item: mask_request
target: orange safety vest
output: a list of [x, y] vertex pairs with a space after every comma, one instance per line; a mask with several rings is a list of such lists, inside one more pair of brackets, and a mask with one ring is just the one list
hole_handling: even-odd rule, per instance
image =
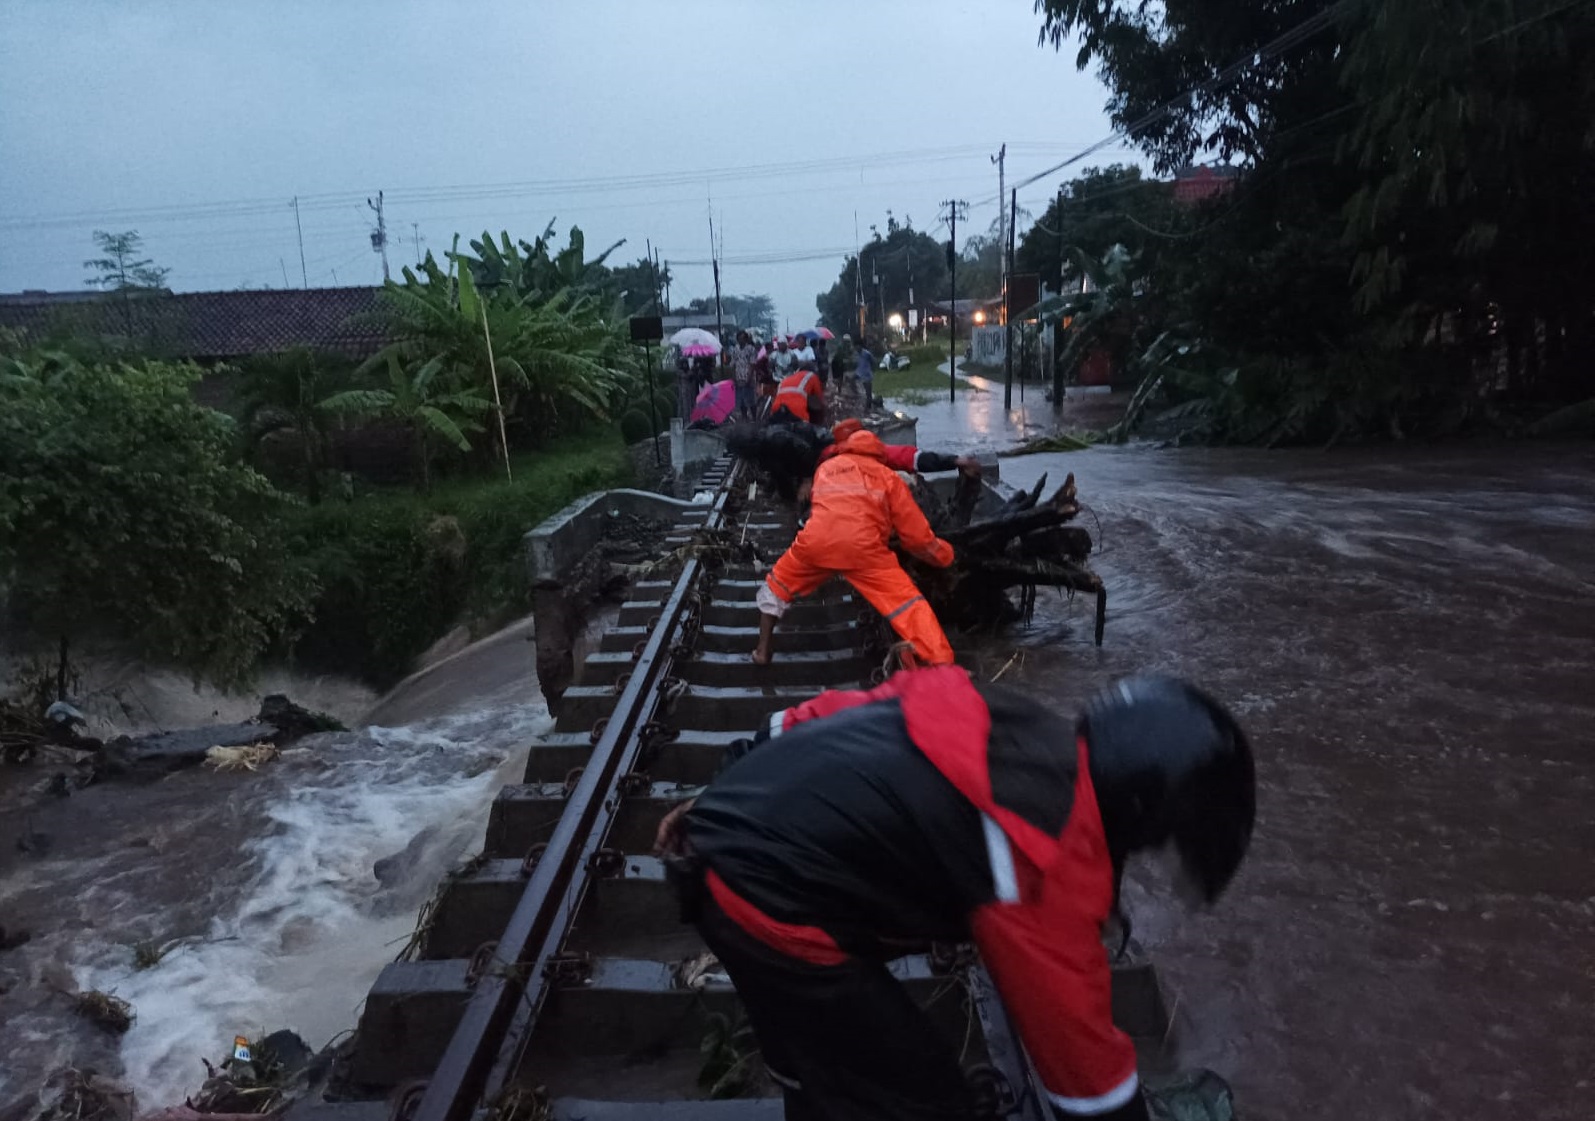
[[781, 380], [771, 410], [785, 408], [800, 420], [807, 422], [811, 419], [809, 400], [811, 396], [818, 398], [822, 392], [819, 381], [813, 371], [796, 371]]

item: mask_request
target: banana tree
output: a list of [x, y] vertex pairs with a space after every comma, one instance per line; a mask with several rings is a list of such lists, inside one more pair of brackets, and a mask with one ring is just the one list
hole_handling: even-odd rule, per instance
[[244, 363], [241, 378], [242, 413], [241, 424], [246, 445], [252, 453], [272, 435], [290, 434], [299, 445], [303, 488], [312, 504], [320, 500], [319, 470], [325, 458], [326, 435], [322, 402], [341, 384], [347, 384], [347, 367], [341, 373], [307, 349], [297, 348], [285, 352], [257, 356]]
[[439, 378], [445, 366], [442, 357], [427, 359], [412, 371], [405, 368], [396, 353], [385, 357], [389, 380], [387, 388], [351, 390], [333, 395], [321, 403], [326, 410], [395, 420], [411, 432], [422, 490], [430, 489], [430, 469], [434, 440], [440, 439], [461, 452], [470, 452], [471, 446], [467, 433], [482, 432], [483, 426], [476, 418], [491, 409], [491, 402], [474, 387], [451, 388]]
[[1114, 245], [1098, 262], [1076, 247], [1071, 247], [1070, 254], [1082, 279], [1082, 291], [1050, 298], [1036, 309], [1044, 323], [1068, 322], [1067, 340], [1057, 359], [1054, 370], [1054, 406], [1059, 409], [1064, 396], [1063, 387], [1066, 377], [1075, 373], [1081, 362], [1100, 345], [1121, 351], [1132, 326], [1138, 279], [1134, 257], [1122, 245]]
[[507, 287], [520, 296], [545, 299], [562, 290], [595, 293], [609, 287], [610, 274], [603, 264], [611, 254], [625, 244], [625, 239], [618, 240], [590, 261], [585, 257], [585, 239], [580, 227], [571, 227], [567, 246], [559, 251], [553, 248], [554, 226], [551, 221], [535, 242], [512, 242], [507, 231], [501, 233], [497, 242], [485, 231], [480, 239], [468, 243], [475, 256], [456, 255], [470, 270], [479, 288], [495, 290]]
[[477, 284], [469, 257], [450, 252], [448, 273], [429, 257], [417, 270], [404, 269], [404, 282], [387, 284], [387, 326], [396, 339], [366, 364], [371, 369], [393, 357], [411, 369], [436, 358], [445, 383], [453, 387], [474, 389], [484, 400], [499, 401], [506, 419], [520, 415], [540, 427], [569, 413], [604, 417], [625, 383], [618, 318], [604, 314], [596, 298], [572, 295], [567, 289], [546, 296], [522, 295], [507, 286], [484, 290]]

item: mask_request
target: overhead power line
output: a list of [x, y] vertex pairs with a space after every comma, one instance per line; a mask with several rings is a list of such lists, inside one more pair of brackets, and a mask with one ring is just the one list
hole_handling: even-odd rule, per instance
[[[958, 160], [984, 154], [984, 145], [968, 145], [796, 161], [653, 173], [399, 188], [386, 191], [390, 206], [407, 207], [442, 202], [480, 201], [501, 198], [639, 191], [684, 186], [701, 187], [704, 182], [740, 182], [865, 170]], [[273, 197], [121, 208], [38, 215], [0, 215], [0, 229], [10, 230], [91, 224], [118, 224], [223, 218], [281, 214], [285, 199]], [[367, 191], [298, 194], [300, 210], [305, 213], [337, 209], [364, 201]], [[1053, 149], [1070, 149], [1069, 142], [1058, 142]]]

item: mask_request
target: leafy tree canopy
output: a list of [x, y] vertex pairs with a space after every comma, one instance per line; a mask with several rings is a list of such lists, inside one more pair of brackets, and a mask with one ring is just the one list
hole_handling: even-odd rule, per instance
[[838, 334], [858, 332], [858, 295], [863, 296], [868, 325], [874, 330], [882, 329], [881, 305], [884, 300], [887, 315], [949, 296], [948, 273], [945, 246], [923, 232], [915, 230], [909, 217], [900, 222], [888, 211], [885, 235], [871, 225], [872, 236], [856, 256], [848, 257], [835, 284], [816, 300], [821, 322]]
[[303, 622], [315, 587], [272, 528], [285, 500], [260, 474], [236, 461], [237, 436], [230, 418], [194, 403], [189, 390], [198, 370], [159, 362], [85, 363], [58, 352], [16, 352], [0, 357], [0, 594], [29, 631], [66, 649], [70, 643], [90, 637], [122, 642], [152, 661], [173, 663], [227, 687], [242, 684], [259, 657]]
[[[773, 335], [778, 327], [773, 300], [766, 294], [751, 294], [747, 295], [721, 295], [721, 309], [726, 320], [735, 322], [742, 328], [756, 328], [768, 335]], [[686, 307], [687, 312], [697, 314], [712, 314], [714, 310], [714, 297], [693, 299]]]
[[155, 266], [152, 259], [140, 257], [144, 251], [141, 236], [135, 231], [112, 233], [96, 230], [92, 237], [102, 256], [84, 261], [84, 268], [90, 272], [88, 286], [110, 292], [120, 292], [143, 289], [156, 290], [164, 288], [169, 269]]

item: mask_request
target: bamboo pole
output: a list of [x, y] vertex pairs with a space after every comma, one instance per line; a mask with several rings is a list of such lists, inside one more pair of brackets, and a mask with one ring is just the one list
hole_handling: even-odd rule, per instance
[[507, 481], [513, 481], [507, 443], [507, 437], [502, 403], [486, 310], [486, 300], [482, 300], [481, 305], [482, 320], [490, 367], [490, 371], [500, 432], [501, 445]]

